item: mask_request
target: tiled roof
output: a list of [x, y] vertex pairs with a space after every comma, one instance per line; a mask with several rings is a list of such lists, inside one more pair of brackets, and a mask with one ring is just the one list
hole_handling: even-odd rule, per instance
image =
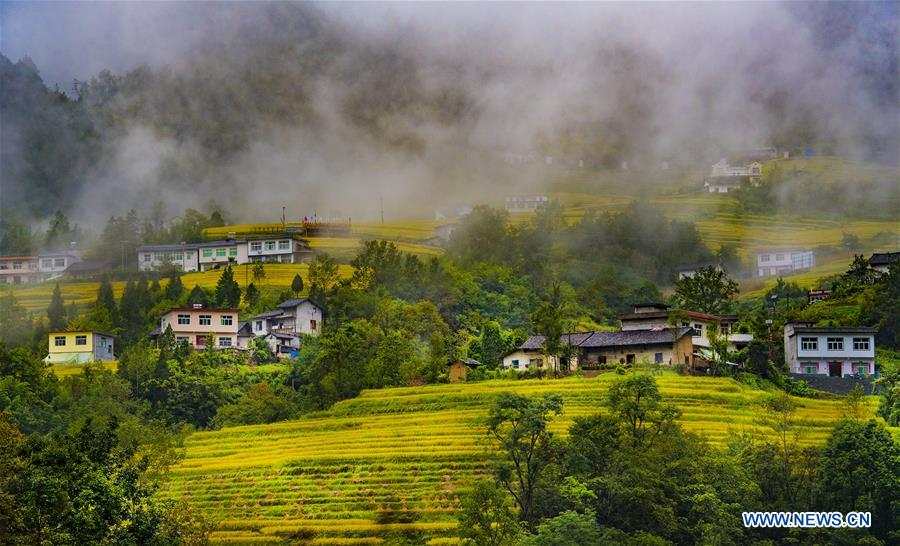
[[[562, 335], [561, 340], [562, 344], [568, 344], [571, 338], [571, 345], [586, 348], [593, 348], [661, 344], [669, 344], [689, 334], [693, 329], [687, 327], [674, 328], [676, 329], [666, 328], [655, 330], [634, 330], [607, 332], [587, 332], [567, 333]], [[517, 349], [524, 350], [540, 350], [544, 347], [545, 336], [535, 335], [525, 340]]]
[[269, 318], [282, 314], [282, 310], [274, 310], [270, 311], [267, 311], [259, 314], [253, 317], [254, 319]]

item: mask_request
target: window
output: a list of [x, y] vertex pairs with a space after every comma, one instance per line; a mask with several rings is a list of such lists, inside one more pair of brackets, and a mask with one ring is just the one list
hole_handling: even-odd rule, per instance
[[107, 347], [107, 339], [102, 337], [100, 338], [99, 339], [99, 346], [102, 348]]
[[770, 260], [770, 255], [766, 254], [762, 254], [764, 255], [760, 255], [760, 261], [763, 262], [769, 262]]
[[817, 372], [817, 368], [818, 368], [817, 364], [807, 364], [802, 367], [804, 368], [803, 369], [805, 374], [816, 374]]
[[696, 336], [702, 336], [703, 334], [703, 325], [700, 323], [697, 323], [693, 324], [693, 335]]
[[519, 361], [518, 359], [515, 359], [511, 360], [511, 367], [516, 368], [520, 367], [519, 366]]
[[597, 363], [600, 364], [606, 364], [607, 362], [607, 357], [605, 356], [598, 356], [597, 359]]
[[262, 243], [260, 242], [251, 242], [250, 245], [250, 250], [253, 251], [257, 252], [262, 250]]
[[785, 258], [784, 254], [776, 254], [776, 261], [783, 261]]
[[79, 346], [86, 346], [87, 344], [87, 336], [85, 335], [77, 335], [75, 338], [75, 344]]
[[317, 327], [317, 322], [315, 319], [311, 319], [313, 320], [310, 320], [310, 328], [312, 331], [316, 331]]
[[289, 250], [290, 248], [290, 241], [280, 241], [278, 242], [278, 246], [279, 250]]
[[864, 375], [868, 374], [868, 364], [864, 363], [855, 363], [854, 365], [855, 373], [858, 375]]
[[818, 342], [817, 338], [813, 337], [801, 337], [801, 349], [805, 351], [814, 351], [818, 349]]
[[230, 248], [229, 249], [229, 256], [234, 257], [236, 257], [238, 253], [236, 247], [232, 247]]
[[152, 260], [152, 256], [151, 253], [144, 253], [143, 256], [143, 261], [145, 262], [149, 262]]
[[199, 324], [208, 326], [211, 325], [211, 315], [199, 315]]
[[663, 363], [663, 353], [655, 353], [655, 358], [654, 356], [655, 362], [656, 363]]
[[269, 251], [270, 250], [275, 250], [276, 248], [276, 244], [278, 244], [274, 241], [266, 241], [265, 244], [265, 250]]
[[635, 361], [635, 354], [627, 354], [626, 357], [626, 363], [632, 363], [632, 365]]
[[57, 267], [65, 267], [65, 258], [55, 258], [54, 261], [54, 266]]
[[178, 314], [177, 319], [177, 324], [182, 325], [189, 325], [190, 323], [190, 315], [188, 314]]
[[22, 262], [20, 261], [15, 261], [13, 264], [13, 269], [16, 270], [20, 270], [24, 267], [22, 267]]
[[65, 346], [66, 344], [66, 340], [65, 336], [55, 336], [54, 339], [54, 345], [58, 347]]
[[262, 330], [263, 328], [262, 323], [263, 325], [262, 321], [258, 320], [259, 321], [255, 321], [255, 329], [258, 330]]
[[204, 248], [202, 252], [202, 256], [205, 257], [212, 257], [212, 249], [208, 248]]
[[222, 347], [231, 347], [232, 345], [232, 338], [230, 337], [220, 337], [219, 340], [219, 346]]
[[154, 260], [158, 262], [160, 262], [164, 261], [164, 254], [161, 252], [158, 252], [154, 253]]
[[835, 337], [828, 337], [827, 340], [827, 347], [829, 351], [839, 351], [843, 350], [843, 338]]
[[216, 256], [219, 257], [225, 257], [226, 255], [226, 248], [217, 248], [216, 251]]
[[233, 323], [233, 317], [230, 315], [222, 315], [221, 318], [220, 322], [222, 326], [231, 326]]
[[868, 351], [870, 348], [870, 343], [869, 338], [853, 338], [853, 347], [855, 351]]
[[53, 260], [49, 258], [47, 258], [41, 260], [41, 267], [49, 268], [53, 266], [52, 265]]

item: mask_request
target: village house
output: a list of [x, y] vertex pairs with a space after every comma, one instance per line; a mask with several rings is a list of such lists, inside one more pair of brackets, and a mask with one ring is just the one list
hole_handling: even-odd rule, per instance
[[82, 257], [81, 252], [74, 249], [74, 244], [67, 250], [51, 252], [43, 252], [38, 255], [39, 260], [38, 264], [38, 268], [41, 273], [44, 280], [63, 274], [70, 266], [81, 261]]
[[764, 277], [789, 274], [793, 272], [811, 268], [816, 266], [815, 255], [813, 251], [799, 250], [777, 250], [773, 251], [762, 251], [757, 254], [757, 277]]
[[544, 371], [553, 370], [559, 370], [560, 358], [555, 355], [543, 355], [543, 349], [545, 338], [544, 336], [529, 336], [521, 345], [511, 352], [504, 356], [502, 366], [504, 370], [513, 369], [519, 371], [529, 370], [527, 369]]
[[[274, 237], [270, 236], [252, 237], [242, 244], [247, 244], [246, 255], [251, 263], [260, 262], [271, 262], [295, 264], [303, 262], [305, 258], [314, 253], [304, 239], [286, 234], [283, 236]], [[238, 250], [235, 263], [246, 263], [239, 260], [245, 253]]]
[[882, 274], [888, 273], [890, 264], [893, 263], [900, 263], [900, 252], [890, 252], [888, 253], [874, 253], [868, 260], [870, 267], [874, 270]]
[[714, 329], [718, 336], [727, 340], [727, 350], [732, 351], [738, 351], [748, 345], [753, 338], [752, 334], [735, 332], [739, 317], [732, 315], [716, 315], [687, 310], [670, 310], [666, 304], [651, 303], [635, 306], [633, 312], [619, 317], [622, 331], [643, 330], [658, 330], [675, 326], [688, 327], [691, 331], [692, 346], [704, 353], [711, 348], [710, 338]]
[[549, 198], [545, 195], [524, 195], [522, 196], [507, 196], [505, 199], [505, 209], [511, 213], [520, 213], [533, 212], [543, 206], [549, 205]]
[[231, 348], [246, 348], [249, 336], [239, 336], [239, 325], [238, 316], [240, 309], [234, 308], [204, 308], [201, 304], [196, 304], [191, 307], [173, 308], [162, 314], [159, 327], [151, 335], [158, 338], [170, 326], [177, 342], [185, 341], [194, 347], [200, 349], [205, 348], [207, 338], [212, 337], [216, 348], [224, 349]]
[[323, 324], [323, 313], [321, 307], [306, 298], [294, 298], [281, 303], [276, 310], [268, 311], [258, 314], [252, 318], [251, 330], [254, 336], [263, 336], [273, 352], [278, 355], [293, 354], [300, 348], [300, 340], [302, 335], [320, 335]]
[[198, 244], [180, 244], [152, 245], [145, 245], [137, 247], [138, 261], [138, 271], [151, 271], [166, 267], [174, 267], [184, 272], [194, 272], [199, 270], [198, 257]]
[[451, 362], [448, 366], [448, 381], [452, 383], [465, 382], [469, 369], [475, 369], [481, 366], [481, 363], [475, 360], [469, 359], [461, 359]]
[[48, 333], [48, 355], [44, 361], [51, 364], [76, 364], [92, 362], [102, 362], [115, 360], [114, 347], [114, 337], [109, 334], [93, 331], [60, 331]]
[[243, 264], [248, 262], [248, 248], [247, 241], [231, 239], [222, 240], [196, 244], [199, 255], [198, 259], [199, 271], [203, 272], [218, 268], [227, 265]]
[[722, 268], [719, 264], [712, 262], [701, 262], [703, 263], [689, 264], [685, 264], [677, 267], [676, 269], [678, 281], [679, 280], [692, 277], [701, 269], [712, 267], [722, 272]]
[[441, 221], [444, 220], [453, 220], [458, 219], [472, 212], [473, 208], [472, 205], [466, 204], [451, 206], [446, 206], [435, 209], [435, 220]]
[[27, 284], [39, 282], [43, 279], [39, 269], [38, 256], [0, 256], [0, 284]]
[[811, 304], [816, 302], [823, 301], [830, 299], [833, 291], [826, 289], [821, 289], [819, 290], [811, 290], [807, 292], [808, 303]]
[[875, 336], [878, 328], [866, 327], [816, 327], [809, 323], [787, 323], [784, 328], [784, 342], [785, 360], [791, 373], [825, 375], [832, 377], [868, 376], [876, 374], [875, 355]]
[[731, 165], [727, 159], [724, 158], [712, 166], [709, 176], [704, 179], [704, 186], [709, 193], [726, 193], [740, 188], [743, 180], [747, 180], [752, 185], [756, 185], [761, 181], [763, 166], [759, 161], [751, 161], [743, 162], [739, 165]]

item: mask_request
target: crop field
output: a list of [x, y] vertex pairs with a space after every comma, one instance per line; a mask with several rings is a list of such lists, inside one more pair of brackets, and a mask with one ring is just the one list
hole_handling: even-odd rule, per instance
[[[196, 433], [186, 440], [186, 457], [173, 470], [161, 495], [169, 499], [183, 498], [210, 517], [218, 519], [213, 542], [259, 543], [292, 540], [318, 544], [378, 544], [401, 534], [419, 543], [455, 544], [455, 519], [462, 493], [472, 480], [486, 472], [492, 449], [485, 436], [483, 424], [489, 404], [500, 392], [513, 391], [534, 396], [552, 392], [564, 395], [564, 413], [553, 422], [552, 429], [563, 435], [574, 417], [601, 411], [607, 386], [618, 376], [608, 374], [589, 379], [502, 381], [373, 390], [321, 412], [293, 421]], [[658, 378], [665, 399], [680, 406], [684, 427], [707, 438], [720, 446], [731, 432], [769, 432], [759, 421], [760, 403], [767, 393], [721, 378], [686, 377], [668, 373]], [[804, 445], [822, 444], [841, 414], [840, 401], [797, 398], [802, 429], [800, 440]], [[876, 400], [867, 399], [869, 411], [874, 411]]]
[[[81, 374], [84, 369], [85, 365], [81, 364], [55, 364], [51, 366], [51, 371], [60, 379]], [[104, 368], [113, 372], [117, 371], [118, 361], [114, 361], [112, 362], [106, 362], [100, 363]]]

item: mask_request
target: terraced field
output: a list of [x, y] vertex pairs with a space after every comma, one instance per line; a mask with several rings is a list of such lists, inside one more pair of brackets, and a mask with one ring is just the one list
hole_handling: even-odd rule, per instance
[[[591, 379], [504, 381], [375, 390], [300, 420], [260, 426], [238, 427], [194, 434], [187, 439], [185, 459], [174, 469], [162, 496], [185, 499], [218, 522], [213, 542], [263, 543], [290, 540], [319, 544], [379, 544], [398, 534], [415, 537], [416, 543], [455, 544], [455, 518], [461, 494], [474, 477], [486, 472], [491, 449], [482, 426], [488, 405], [501, 392], [514, 391], [535, 396], [552, 391], [564, 395], [565, 413], [552, 424], [555, 432], [564, 433], [574, 417], [600, 411], [607, 386], [616, 376], [609, 374]], [[721, 446], [730, 432], [767, 431], [756, 421], [765, 393], [722, 378], [695, 378], [666, 374], [658, 379], [665, 398], [681, 407], [685, 427]], [[840, 415], [840, 402], [798, 398], [803, 425], [802, 444], [822, 443]], [[877, 402], [868, 400], [872, 412]]]
[[[81, 374], [84, 369], [85, 365], [73, 364], [54, 364], [50, 368], [56, 376], [60, 379]], [[104, 368], [114, 372], [117, 370], [118, 362], [114, 361], [112, 362], [106, 362], [100, 363]]]

